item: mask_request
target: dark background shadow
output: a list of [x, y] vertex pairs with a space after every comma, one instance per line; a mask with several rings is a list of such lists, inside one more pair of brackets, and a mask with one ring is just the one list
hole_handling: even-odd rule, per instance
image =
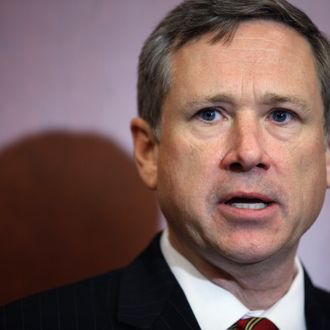
[[66, 132], [53, 132], [28, 137], [2, 150], [0, 154], [0, 304], [31, 293], [80, 279], [125, 265], [130, 260], [146, 245], [158, 228], [158, 213], [155, 199], [152, 193], [145, 188], [139, 178], [132, 160], [109, 140], [93, 134], [74, 134]]

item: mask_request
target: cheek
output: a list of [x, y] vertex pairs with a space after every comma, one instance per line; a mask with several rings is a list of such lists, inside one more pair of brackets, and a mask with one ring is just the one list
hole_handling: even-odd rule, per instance
[[279, 161], [274, 161], [281, 167], [280, 171], [282, 176], [297, 180], [296, 184], [299, 186], [309, 185], [320, 181], [320, 182], [324, 181], [325, 175], [325, 151], [322, 139], [314, 137], [314, 139], [305, 139], [294, 144], [290, 144], [285, 148], [281, 148], [279, 152]]
[[287, 169], [288, 172], [286, 177], [288, 181], [289, 197], [291, 194], [291, 202], [295, 204], [294, 210], [300, 214], [299, 222], [306, 228], [317, 218], [323, 203], [326, 187], [326, 177], [325, 152], [322, 141], [317, 141], [317, 143], [309, 141], [291, 151], [290, 156], [290, 164]]
[[305, 157], [302, 157], [301, 166], [301, 182], [303, 182], [301, 189], [303, 190], [304, 201], [304, 205], [313, 206], [314, 204], [316, 209], [321, 208], [323, 201], [326, 189], [326, 172], [325, 153], [323, 148], [316, 149], [311, 148], [310, 153], [306, 153]]
[[185, 200], [188, 203], [200, 202], [200, 201], [207, 191], [211, 173], [215, 174], [214, 166], [208, 150], [190, 142], [179, 138], [163, 145], [163, 147], [160, 151], [158, 168], [160, 183], [159, 181], [158, 187], [160, 193], [169, 195], [169, 198], [180, 198], [181, 201]]

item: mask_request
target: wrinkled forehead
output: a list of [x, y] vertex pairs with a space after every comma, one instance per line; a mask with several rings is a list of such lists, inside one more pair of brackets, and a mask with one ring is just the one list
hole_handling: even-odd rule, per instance
[[170, 89], [175, 87], [178, 82], [179, 78], [187, 78], [189, 74], [198, 70], [210, 70], [210, 74], [215, 74], [212, 71], [212, 64], [216, 65], [220, 63], [237, 66], [254, 63], [257, 64], [272, 64], [280, 66], [290, 65], [294, 65], [296, 71], [303, 70], [313, 74], [303, 78], [311, 80], [311, 84], [316, 83], [320, 89], [315, 58], [311, 47], [308, 41], [294, 29], [281, 23], [273, 21], [259, 20], [243, 22], [239, 25], [229, 41], [225, 39], [214, 42], [214, 33], [208, 33], [187, 43], [179, 49], [173, 52], [170, 59], [171, 75], [171, 85]]
[[237, 53], [238, 59], [245, 61], [251, 60], [249, 54], [258, 52], [265, 55], [267, 60], [267, 53], [272, 54], [277, 53], [282, 56], [291, 56], [297, 59], [310, 61], [312, 59], [315, 66], [315, 61], [313, 51], [311, 46], [307, 39], [293, 28], [282, 23], [270, 20], [249, 20], [240, 23], [232, 33], [230, 32], [230, 39], [225, 36], [221, 40], [216, 40], [216, 33], [210, 32], [202, 35], [188, 42], [178, 49], [172, 52], [171, 56], [172, 64], [179, 58], [186, 55], [190, 52], [200, 48], [202, 53], [202, 46], [222, 45], [221, 53], [218, 47], [213, 47], [214, 51], [219, 53], [218, 59], [224, 62], [231, 60], [233, 54]]

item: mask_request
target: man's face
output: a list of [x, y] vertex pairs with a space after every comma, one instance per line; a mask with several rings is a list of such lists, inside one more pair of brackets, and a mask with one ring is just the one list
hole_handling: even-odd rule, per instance
[[193, 250], [213, 263], [217, 263], [217, 256], [241, 263], [260, 261], [283, 252], [294, 251], [300, 237], [316, 218], [322, 205], [326, 186], [326, 167], [327, 151], [324, 140], [322, 103], [319, 84], [311, 50], [307, 42], [296, 32], [278, 23], [263, 21], [255, 21], [241, 24], [230, 44], [219, 42], [210, 45], [211, 34], [186, 45], [172, 56], [172, 73], [171, 88], [163, 104], [160, 142], [157, 148], [157, 175], [155, 184], [161, 207], [169, 223], [171, 238], [178, 248]]

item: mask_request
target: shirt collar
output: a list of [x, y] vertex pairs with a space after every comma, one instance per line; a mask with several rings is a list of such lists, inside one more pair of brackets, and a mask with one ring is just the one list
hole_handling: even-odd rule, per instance
[[166, 228], [161, 237], [161, 250], [167, 263], [183, 291], [196, 318], [202, 330], [226, 330], [239, 319], [243, 317], [259, 316], [268, 318], [280, 329], [305, 330], [304, 301], [304, 277], [301, 263], [296, 259], [297, 268], [298, 272], [288, 292], [274, 305], [269, 309], [265, 311], [251, 311], [245, 306], [233, 295], [228, 291], [210, 281], [195, 268], [188, 260], [175, 250], [169, 241], [168, 236], [168, 231]]

